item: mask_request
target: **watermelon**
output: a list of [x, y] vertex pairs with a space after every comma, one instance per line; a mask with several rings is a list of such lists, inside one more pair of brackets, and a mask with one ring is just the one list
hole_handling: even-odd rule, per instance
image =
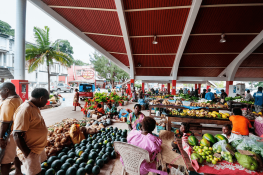
[[86, 173], [86, 172], [85, 168], [79, 168], [76, 173], [76, 175], [85, 175]]
[[208, 133], [207, 133], [203, 135], [203, 139], [205, 139], [212, 143], [213, 144], [217, 142], [216, 138], [214, 138], [214, 136]]
[[76, 175], [77, 169], [73, 167], [71, 167], [66, 171], [66, 175]]
[[92, 169], [92, 173], [95, 175], [98, 175], [100, 172], [100, 167], [96, 165], [96, 167], [95, 165]]
[[51, 163], [58, 159], [58, 157], [56, 156], [52, 156], [48, 158], [50, 159], [47, 160], [47, 164], [49, 165], [53, 164]]
[[89, 157], [87, 158], [95, 160], [97, 156], [98, 156], [96, 152], [90, 152]]
[[72, 165], [69, 163], [64, 163], [63, 165], [62, 163], [61, 170], [64, 170], [66, 173], [67, 169]]
[[41, 168], [46, 168], [47, 169], [49, 165], [48, 164], [47, 162], [43, 162], [41, 165]]
[[91, 158], [88, 162], [87, 160], [87, 164], [89, 164], [94, 165], [94, 160], [92, 159]]
[[81, 154], [80, 158], [83, 158], [85, 162], [86, 161], [88, 160], [88, 153], [84, 152], [85, 153]]
[[54, 160], [56, 161], [52, 162], [51, 167], [52, 168], [56, 171], [57, 171], [61, 168], [62, 162], [61, 160]]
[[112, 151], [110, 155], [110, 158], [115, 159], [116, 157], [116, 152], [114, 151]]
[[60, 170], [55, 174], [58, 175], [65, 175], [65, 171], [64, 170]]
[[205, 146], [210, 147], [210, 142], [207, 140], [206, 139], [202, 139], [200, 142], [200, 146]]
[[75, 161], [71, 158], [68, 158], [66, 161], [66, 163], [70, 163], [68, 164], [73, 165]]
[[225, 140], [226, 142], [227, 143], [228, 143], [228, 139], [224, 136], [220, 134], [216, 134], [214, 137], [218, 140], [217, 141]]
[[189, 135], [188, 140], [189, 145], [194, 146], [198, 145], [198, 141], [196, 137], [194, 136], [190, 136]]
[[55, 170], [52, 168], [48, 169], [45, 173], [45, 175], [55, 175]]
[[102, 159], [98, 159], [96, 162], [96, 165], [100, 167], [101, 169], [104, 165], [104, 161]]
[[45, 175], [46, 171], [46, 169], [45, 168], [41, 168], [41, 174]]
[[84, 162], [84, 159], [82, 158], [78, 158], [75, 163], [76, 164], [80, 165], [80, 164]]
[[64, 152], [62, 152], [58, 154], [58, 158], [60, 158], [64, 155], [66, 155], [66, 153]]
[[61, 163], [67, 162], [65, 161], [69, 158], [68, 157], [67, 155], [64, 155], [59, 159], [63, 162]]
[[85, 169], [87, 174], [91, 174], [92, 172], [93, 165], [89, 164], [87, 165], [86, 165]]
[[87, 164], [83, 162], [83, 163], [80, 164], [79, 167], [85, 168], [85, 167]]

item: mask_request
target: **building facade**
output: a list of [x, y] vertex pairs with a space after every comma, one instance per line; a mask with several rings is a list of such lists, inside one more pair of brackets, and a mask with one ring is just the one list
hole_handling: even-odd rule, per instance
[[[7, 70], [13, 75], [14, 73], [14, 56], [15, 58], [14, 51], [14, 47], [15, 49], [14, 42], [14, 37], [0, 33], [0, 69]], [[43, 64], [38, 67], [38, 69], [31, 73], [28, 73], [28, 69], [26, 65], [25, 72], [26, 81], [27, 79], [30, 83], [28, 88], [43, 87], [48, 84], [47, 64]], [[54, 65], [50, 66], [50, 70], [51, 78], [50, 76], [51, 85], [56, 85], [59, 81], [59, 77], [61, 76], [66, 77], [65, 80], [67, 80], [68, 72], [67, 67], [63, 66], [59, 63], [54, 61]], [[12, 79], [12, 77], [8, 76], [4, 76], [3, 72], [0, 75], [0, 80], [2, 81], [10, 79]], [[30, 42], [26, 42], [26, 44], [29, 43]]]

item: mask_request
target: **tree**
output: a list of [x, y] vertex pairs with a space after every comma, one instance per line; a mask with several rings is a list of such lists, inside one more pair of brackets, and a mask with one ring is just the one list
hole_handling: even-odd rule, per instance
[[46, 25], [44, 29], [37, 28], [39, 27], [34, 27], [34, 36], [36, 44], [37, 45], [30, 44], [26, 45], [26, 60], [28, 64], [28, 71], [29, 73], [35, 71], [41, 64], [45, 64], [45, 62], [47, 66], [48, 80], [48, 91], [50, 94], [50, 66], [53, 65], [54, 61], [60, 62], [63, 66], [65, 66], [70, 67], [73, 61], [71, 57], [67, 54], [62, 52], [55, 49], [54, 49], [57, 44], [58, 41], [51, 43], [49, 40], [49, 29]]
[[254, 87], [263, 87], [263, 82], [259, 82], [257, 83], [253, 83], [254, 85]]
[[80, 60], [74, 60], [74, 64], [77, 66], [87, 66], [91, 64], [87, 63], [86, 63]]
[[0, 33], [2, 33], [8, 35], [14, 36], [14, 29], [11, 29], [11, 26], [7, 23], [3, 21], [0, 20]]
[[225, 88], [225, 82], [221, 81], [216, 81], [218, 82], [213, 82], [217, 87], [218, 88]]
[[94, 52], [92, 57], [90, 54], [90, 60], [93, 65], [96, 72], [98, 72], [98, 75], [110, 81], [111, 85], [114, 86], [114, 83], [116, 80], [124, 82], [125, 81], [129, 78], [129, 74], [110, 61], [105, 57], [103, 55], [99, 55], [96, 51], [95, 54]]
[[55, 46], [54, 49], [56, 49], [58, 51], [65, 53], [71, 57], [73, 59], [74, 59], [72, 55], [74, 54], [73, 49], [73, 47], [71, 46], [69, 41], [67, 40], [63, 40], [59, 39], [55, 41], [56, 45], [53, 46]]

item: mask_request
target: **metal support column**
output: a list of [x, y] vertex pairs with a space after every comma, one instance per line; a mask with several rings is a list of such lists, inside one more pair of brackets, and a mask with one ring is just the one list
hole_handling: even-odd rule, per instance
[[16, 0], [16, 21], [15, 40], [15, 53], [14, 72], [14, 78], [20, 80], [24, 80], [25, 78], [25, 36], [26, 18], [26, 8], [27, 0]]

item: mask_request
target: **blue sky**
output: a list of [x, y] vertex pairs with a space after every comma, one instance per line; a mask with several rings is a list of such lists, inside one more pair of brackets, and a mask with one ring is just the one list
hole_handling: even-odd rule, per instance
[[[33, 28], [35, 26], [42, 28], [44, 28], [44, 26], [49, 26], [50, 30], [50, 35], [52, 43], [53, 42], [58, 39], [64, 39], [68, 40], [71, 44], [72, 48], [73, 46], [74, 55], [73, 55], [75, 59], [79, 59], [85, 62], [89, 62], [89, 55], [93, 53], [96, 50], [83, 41], [61, 25], [56, 21], [45, 13], [43, 12], [28, 1], [27, 0], [27, 5], [26, 28], [26, 41], [34, 43]], [[0, 20], [4, 21], [8, 23], [15, 29], [16, 19], [15, 9], [16, 7], [16, 0], [0, 0]]]

